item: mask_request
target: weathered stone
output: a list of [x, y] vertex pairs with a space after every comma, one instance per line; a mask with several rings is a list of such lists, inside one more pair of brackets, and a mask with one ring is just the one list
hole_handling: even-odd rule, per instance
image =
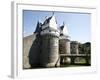
[[23, 57], [24, 55], [23, 60], [23, 68], [30, 68], [35, 67], [39, 67], [40, 62], [39, 59], [40, 55], [39, 57], [40, 53], [40, 51], [41, 39], [39, 35], [35, 34], [28, 36], [24, 38], [23, 39]]
[[[70, 41], [71, 40], [67, 39], [68, 38], [63, 35], [65, 37], [60, 36], [63, 38], [60, 38], [59, 43], [59, 48], [60, 54], [70, 54]], [[61, 59], [60, 63], [65, 63], [63, 64], [67, 63], [70, 63], [71, 59], [70, 61], [70, 58], [66, 57], [61, 57]]]
[[41, 55], [40, 60], [40, 64], [44, 67], [54, 67], [59, 65], [59, 60], [58, 62], [59, 54], [59, 38], [57, 36], [47, 35], [43, 35], [42, 38], [42, 43], [41, 47], [42, 45], [41, 49], [42, 47], [41, 52], [40, 57]]

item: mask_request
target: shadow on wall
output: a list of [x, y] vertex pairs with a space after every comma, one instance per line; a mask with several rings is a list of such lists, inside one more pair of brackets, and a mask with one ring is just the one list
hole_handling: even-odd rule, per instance
[[29, 51], [29, 63], [31, 66], [31, 68], [33, 68], [37, 67], [35, 68], [39, 67], [40, 63], [40, 59], [39, 61], [40, 56], [40, 54], [39, 56], [41, 49], [40, 51], [41, 39], [39, 33], [38, 35], [37, 33], [36, 38], [33, 42], [31, 47]]

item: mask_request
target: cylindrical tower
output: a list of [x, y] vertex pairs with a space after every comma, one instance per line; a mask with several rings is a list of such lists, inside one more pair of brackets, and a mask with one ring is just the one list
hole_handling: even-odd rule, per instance
[[55, 17], [53, 16], [51, 17], [49, 17], [49, 18], [45, 20], [44, 24], [42, 26], [41, 36], [42, 38], [42, 43], [41, 47], [42, 45], [41, 50], [40, 59], [40, 63], [42, 67], [52, 67], [59, 66], [60, 62], [59, 64], [59, 31], [57, 29], [56, 20], [55, 22]]
[[[65, 54], [65, 56], [69, 54], [70, 54], [70, 38], [69, 40], [67, 36], [60, 36], [59, 43], [59, 48], [60, 54]], [[61, 57], [61, 63], [70, 63], [70, 58], [66, 57], [62, 56], [64, 57]]]
[[66, 55], [64, 56], [61, 56], [61, 57], [60, 63], [64, 64], [62, 63], [66, 64], [64, 63], [70, 63], [70, 59], [71, 58], [65, 56], [68, 55], [70, 54], [70, 37], [68, 36], [68, 32], [67, 27], [64, 23], [60, 28], [60, 35], [59, 44], [59, 48], [60, 54]]

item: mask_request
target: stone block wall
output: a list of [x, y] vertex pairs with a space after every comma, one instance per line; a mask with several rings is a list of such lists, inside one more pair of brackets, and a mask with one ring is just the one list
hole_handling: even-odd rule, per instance
[[[57, 65], [58, 66], [59, 65], [59, 62], [56, 61], [58, 60], [59, 57], [59, 42], [58, 41], [59, 41], [58, 37], [55, 37], [51, 35], [44, 35], [44, 36], [42, 36], [42, 45], [41, 46], [42, 46], [40, 55], [41, 57], [40, 58], [41, 60], [40, 61], [41, 61], [41, 64], [43, 67], [53, 67]], [[56, 64], [57, 63], [57, 64]]]
[[35, 38], [37, 37], [36, 34], [34, 34], [23, 38], [23, 67], [24, 69], [29, 68], [31, 68], [33, 65], [33, 67], [38, 65], [39, 63], [39, 54], [38, 54], [40, 50], [39, 49], [40, 44], [39, 43], [39, 39]]

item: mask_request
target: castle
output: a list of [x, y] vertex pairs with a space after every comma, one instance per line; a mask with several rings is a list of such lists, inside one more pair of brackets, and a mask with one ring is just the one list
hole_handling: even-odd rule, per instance
[[[41, 24], [38, 20], [36, 29], [33, 34], [33, 35], [28, 36], [23, 39], [23, 57], [24, 55], [23, 60], [23, 68], [28, 68], [32, 67], [30, 68], [39, 67], [59, 67], [62, 63], [67, 64], [71, 63], [71, 59], [67, 57], [60, 56], [60, 54], [69, 54], [73, 53], [76, 54], [80, 53], [78, 51], [78, 42], [76, 41], [71, 41], [70, 39], [70, 35], [69, 37], [67, 27], [65, 23], [63, 23], [63, 25], [58, 27], [57, 25], [57, 21], [54, 14], [50, 17], [46, 18], [44, 22], [42, 23]], [[72, 51], [74, 52], [71, 52], [70, 48], [74, 49]], [[72, 44], [73, 46], [70, 45]]]

